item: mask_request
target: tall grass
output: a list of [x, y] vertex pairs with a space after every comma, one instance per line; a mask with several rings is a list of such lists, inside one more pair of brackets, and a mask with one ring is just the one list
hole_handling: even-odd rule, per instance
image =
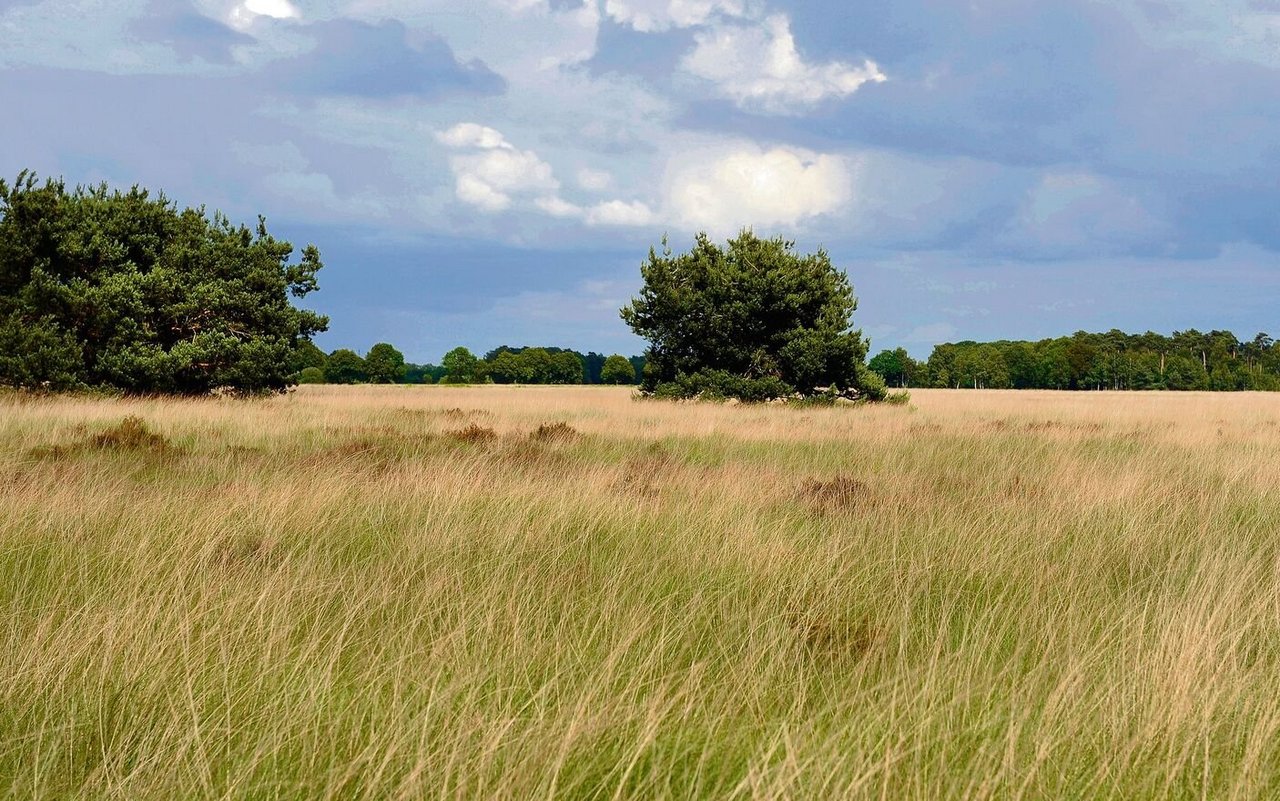
[[624, 390], [527, 388], [308, 388], [270, 402], [0, 398], [0, 789], [11, 798], [199, 798], [1266, 798], [1280, 792], [1280, 401], [1268, 395], [1081, 394], [914, 391], [912, 408], [807, 409], [635, 403]]

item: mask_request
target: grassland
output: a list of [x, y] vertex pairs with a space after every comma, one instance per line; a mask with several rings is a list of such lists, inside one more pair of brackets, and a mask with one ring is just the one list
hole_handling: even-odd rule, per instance
[[269, 402], [0, 398], [0, 793], [17, 798], [601, 798], [1263, 798], [1280, 796], [1280, 397], [1259, 395], [914, 392], [913, 406], [838, 410], [637, 403], [622, 389], [307, 388]]

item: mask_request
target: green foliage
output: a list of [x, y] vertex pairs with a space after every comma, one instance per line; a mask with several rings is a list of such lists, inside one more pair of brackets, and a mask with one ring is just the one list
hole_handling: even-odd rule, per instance
[[442, 360], [442, 364], [445, 370], [445, 380], [449, 383], [470, 383], [479, 377], [480, 362], [471, 351], [464, 347], [457, 347], [447, 353]]
[[882, 378], [887, 386], [903, 387], [921, 386], [927, 374], [926, 366], [912, 358], [903, 347], [892, 350], [884, 350], [869, 361], [868, 367]]
[[1071, 336], [1032, 342], [1014, 341], [949, 343], [936, 346], [927, 363], [928, 380], [933, 386], [971, 388], [1036, 388], [1085, 390], [1280, 390], [1280, 350], [1269, 336], [1261, 332], [1251, 341], [1242, 341], [1226, 330], [1202, 333], [1193, 329], [1167, 336], [1150, 332], [1136, 336], [1115, 330], [1102, 334], [1079, 332]]
[[401, 383], [404, 379], [406, 368], [404, 356], [401, 352], [388, 343], [378, 343], [371, 348], [364, 358], [365, 373], [370, 383]]
[[619, 385], [636, 383], [637, 377], [635, 369], [627, 358], [615, 353], [606, 359], [601, 369], [600, 378], [601, 383]]
[[435, 384], [444, 374], [444, 368], [434, 365], [421, 365], [409, 363], [405, 368], [404, 382], [410, 384]]
[[487, 354], [481, 366], [484, 373], [497, 384], [580, 384], [586, 382], [586, 369], [584, 357], [575, 351], [556, 348], [514, 348], [503, 346]]
[[633, 331], [650, 342], [642, 384], [646, 393], [687, 396], [693, 386], [710, 395], [721, 392], [747, 400], [796, 394], [804, 396], [831, 390], [850, 396], [874, 397], [877, 387], [865, 384], [872, 374], [862, 368], [867, 346], [850, 322], [857, 303], [846, 275], [834, 267], [825, 251], [803, 255], [795, 253], [795, 243], [781, 238], [761, 239], [746, 230], [722, 248], [700, 233], [691, 252], [674, 255], [665, 243], [661, 256], [653, 248], [641, 270], [644, 283], [641, 294], [620, 312]]
[[362, 382], [367, 379], [366, 366], [364, 360], [354, 351], [347, 349], [338, 349], [329, 355], [324, 371], [324, 376], [327, 383], [340, 384], [353, 384]]
[[323, 370], [327, 360], [327, 355], [309, 339], [305, 339], [298, 342], [290, 359], [290, 369], [296, 374], [309, 367], [314, 367]]
[[0, 384], [22, 387], [106, 386], [131, 392], [203, 394], [219, 388], [251, 393], [286, 389], [300, 343], [326, 328], [328, 319], [290, 304], [317, 289], [316, 276], [322, 266], [318, 249], [308, 245], [297, 262], [290, 262], [294, 247], [270, 236], [261, 217], [255, 230], [233, 225], [219, 213], [210, 217], [201, 209], [185, 209], [137, 187], [123, 193], [105, 187], [67, 189], [60, 180], [38, 184], [34, 175], [23, 171], [12, 187], [0, 181], [0, 374]]
[[552, 363], [549, 374], [549, 383], [558, 384], [579, 384], [584, 383], [585, 373], [583, 361], [576, 353], [569, 351], [562, 351], [551, 356]]
[[319, 367], [307, 367], [300, 371], [297, 377], [297, 384], [321, 384], [326, 383], [323, 369]]
[[673, 399], [690, 398], [699, 398], [707, 400], [724, 400], [735, 399], [749, 403], [763, 402], [793, 395], [795, 390], [776, 376], [754, 378], [733, 374], [723, 370], [704, 370], [693, 373], [679, 373], [674, 380], [658, 384], [652, 394], [656, 397]]
[[31, 320], [15, 311], [0, 319], [0, 383], [18, 387], [57, 390], [71, 389], [81, 383], [83, 360], [81, 348], [70, 332], [62, 329], [52, 316]]

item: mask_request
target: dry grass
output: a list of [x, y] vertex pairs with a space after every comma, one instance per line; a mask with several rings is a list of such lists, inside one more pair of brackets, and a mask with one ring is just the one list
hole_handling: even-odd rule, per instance
[[625, 390], [586, 388], [305, 388], [285, 398], [257, 402], [0, 398], [0, 793], [13, 798], [1203, 798], [1268, 798], [1280, 791], [1280, 396], [913, 392], [913, 408], [799, 409], [635, 402]]

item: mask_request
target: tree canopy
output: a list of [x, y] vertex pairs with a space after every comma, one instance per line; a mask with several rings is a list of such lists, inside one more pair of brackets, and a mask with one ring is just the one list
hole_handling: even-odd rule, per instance
[[445, 376], [450, 383], [469, 383], [477, 378], [480, 362], [470, 350], [460, 346], [450, 351], [443, 357], [442, 364], [446, 371]]
[[625, 357], [619, 354], [613, 354], [606, 359], [601, 370], [601, 383], [619, 385], [636, 383], [637, 377], [636, 372], [631, 362]]
[[398, 383], [403, 380], [406, 372], [406, 365], [404, 355], [393, 346], [387, 343], [378, 343], [371, 348], [364, 358], [365, 373], [368, 380], [372, 383]]
[[324, 377], [327, 383], [342, 384], [353, 384], [362, 382], [367, 379], [365, 362], [358, 354], [349, 349], [338, 349], [328, 356], [323, 372]]
[[69, 190], [62, 181], [39, 182], [34, 174], [22, 172], [12, 186], [0, 180], [0, 385], [55, 389], [94, 385], [142, 393], [202, 394], [221, 389], [252, 393], [286, 389], [294, 373], [310, 364], [294, 364], [299, 344], [327, 327], [327, 318], [290, 303], [316, 290], [321, 255], [313, 245], [305, 247], [298, 262], [291, 261], [293, 245], [270, 236], [261, 217], [253, 230], [201, 209], [180, 209], [164, 197], [136, 187], [124, 192], [101, 186]]
[[747, 229], [722, 248], [700, 233], [691, 251], [674, 255], [664, 240], [661, 254], [652, 248], [641, 270], [644, 283], [640, 295], [620, 311], [623, 319], [635, 333], [650, 342], [642, 388], [647, 392], [679, 396], [724, 395], [750, 400], [828, 392], [872, 399], [884, 397], [884, 382], [864, 365], [867, 345], [850, 323], [858, 304], [846, 274], [834, 267], [827, 253], [797, 254], [794, 242], [782, 238], [762, 239]]
[[920, 384], [956, 388], [1036, 388], [1074, 390], [1280, 390], [1280, 348], [1265, 332], [1243, 341], [1228, 331], [1202, 332], [1192, 329], [1165, 336], [1157, 333], [1129, 334], [1116, 330], [1103, 333], [1078, 332], [1070, 336], [1036, 341], [959, 342], [937, 345], [930, 356]]

